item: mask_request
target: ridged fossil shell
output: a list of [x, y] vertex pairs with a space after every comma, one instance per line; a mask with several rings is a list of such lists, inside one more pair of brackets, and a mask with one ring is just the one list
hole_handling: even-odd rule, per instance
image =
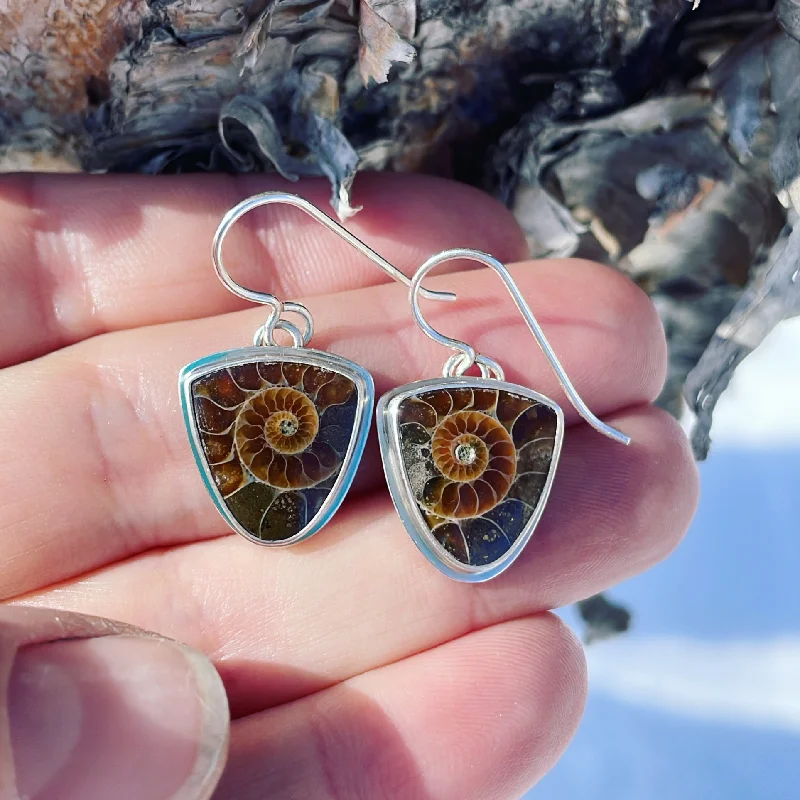
[[432, 460], [440, 475], [427, 482], [422, 500], [427, 510], [441, 517], [457, 519], [473, 517], [484, 513], [499, 504], [507, 494], [516, 473], [516, 453], [511, 437], [499, 421], [480, 411], [460, 411], [446, 417], [434, 430], [431, 440]]
[[525, 527], [540, 499], [548, 476], [555, 443], [557, 417], [552, 408], [533, 399], [499, 389], [457, 387], [430, 390], [404, 400], [398, 408], [402, 460], [414, 497], [433, 536], [446, 551], [463, 563], [477, 565], [490, 564], [506, 553]]
[[244, 404], [237, 415], [234, 438], [236, 449], [243, 465], [259, 480], [280, 489], [305, 488], [315, 485], [330, 476], [338, 464], [337, 454], [329, 446], [315, 440], [319, 427], [319, 418], [313, 403], [308, 396], [297, 390], [288, 388], [271, 388], [258, 393]]
[[225, 503], [243, 527], [261, 538], [276, 539], [288, 538], [301, 529], [321, 505], [341, 467], [354, 426], [356, 393], [355, 384], [346, 376], [316, 366], [292, 362], [250, 363], [221, 369], [197, 380], [192, 387], [194, 408], [201, 444], [214, 480]]

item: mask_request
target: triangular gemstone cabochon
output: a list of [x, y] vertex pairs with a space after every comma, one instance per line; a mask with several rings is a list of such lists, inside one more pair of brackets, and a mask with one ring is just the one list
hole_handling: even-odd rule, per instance
[[276, 347], [253, 347], [212, 356], [187, 366], [181, 375], [181, 396], [186, 423], [196, 460], [218, 509], [235, 530], [257, 543], [277, 545], [292, 544], [317, 532], [337, 509], [351, 483], [366, 439], [374, 394], [371, 376], [355, 363], [322, 351]]
[[406, 386], [382, 398], [378, 413], [380, 437], [388, 480], [397, 509], [417, 544], [441, 571], [459, 580], [487, 580], [509, 566], [526, 544], [541, 515], [550, 490], [563, 439], [563, 412], [554, 402], [526, 388], [491, 379], [459, 378], [427, 381]]

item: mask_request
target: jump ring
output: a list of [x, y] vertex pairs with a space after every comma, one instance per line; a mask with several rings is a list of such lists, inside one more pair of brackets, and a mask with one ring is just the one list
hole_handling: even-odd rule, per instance
[[296, 314], [302, 318], [305, 324], [302, 336], [303, 346], [307, 346], [313, 336], [314, 328], [313, 318], [309, 309], [300, 303], [290, 302], [284, 302], [282, 311]]
[[[304, 347], [306, 343], [304, 333], [295, 325], [288, 320], [280, 319], [273, 325], [273, 330], [282, 330], [288, 333], [292, 339], [292, 346], [298, 348]], [[269, 333], [266, 322], [256, 332], [254, 339], [254, 346], [278, 346], [273, 333]]]
[[[274, 307], [266, 321], [256, 332], [254, 336], [254, 346], [277, 346], [274, 335], [275, 330], [283, 330], [291, 335], [294, 347], [303, 347], [307, 346], [313, 334], [313, 319], [309, 310], [303, 305], [292, 302], [280, 303], [280, 307]], [[281, 316], [281, 311], [295, 313], [303, 319], [304, 324], [302, 332], [299, 327]]]
[[475, 358], [471, 360], [466, 353], [457, 353], [450, 357], [445, 364], [443, 371], [444, 377], [459, 377], [465, 374], [466, 372], [473, 364], [478, 366], [482, 378], [493, 378], [499, 380], [504, 380], [505, 378], [503, 369], [495, 360], [476, 353]]
[[[477, 357], [477, 353], [473, 347], [465, 343], [459, 343], [458, 351], [445, 362], [442, 373], [444, 377], [455, 377], [461, 374], [472, 366], [475, 362]], [[462, 371], [458, 372], [459, 368]]]

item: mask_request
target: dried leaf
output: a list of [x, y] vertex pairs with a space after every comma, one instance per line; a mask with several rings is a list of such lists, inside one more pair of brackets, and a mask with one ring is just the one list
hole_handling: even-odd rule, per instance
[[800, 40], [800, 0], [778, 0], [777, 7], [777, 17], [784, 30], [792, 37], [797, 40]]
[[[566, 105], [559, 108], [553, 99], [522, 122], [499, 162], [506, 171], [505, 183], [517, 181], [511, 204], [537, 255], [554, 255], [563, 243], [578, 255], [608, 261], [634, 277], [653, 297], [667, 332], [670, 356], [668, 381], [658, 402], [677, 416], [682, 414], [682, 389], [686, 376], [695, 365], [719, 326], [737, 301], [753, 267], [773, 243], [785, 221], [766, 168], [775, 130], [764, 96], [766, 80], [765, 47], [774, 37], [774, 27], [769, 34], [749, 38], [747, 46], [713, 75], [710, 85], [727, 96], [728, 117], [715, 117], [708, 95], [701, 91], [651, 99], [607, 115], [584, 121], [557, 122], [558, 116], [576, 116], [574, 109], [582, 104], [580, 93], [566, 97]], [[542, 191], [562, 210], [561, 224], [554, 226], [553, 214], [543, 214]], [[725, 134], [739, 137], [742, 165], [728, 149]]]
[[233, 54], [236, 57], [243, 57], [252, 51], [263, 37], [264, 33], [268, 32], [272, 16], [276, 7], [280, 0], [267, 0], [263, 8], [249, 21]]
[[338, 106], [338, 83], [328, 75], [313, 72], [309, 70], [303, 74], [302, 83], [293, 107], [292, 136], [304, 143], [315, 157], [316, 163], [323, 174], [328, 177], [332, 187], [331, 204], [340, 220], [345, 220], [362, 209], [350, 205], [350, 193], [359, 163], [358, 155], [348, 140], [336, 125], [335, 113]]
[[415, 35], [417, 7], [415, 0], [367, 0], [367, 4], [401, 36], [405, 39], [410, 39]]
[[761, 125], [765, 113], [763, 96], [768, 73], [766, 55], [768, 47], [775, 38], [777, 32], [773, 24], [768, 24], [730, 50], [713, 68], [710, 74], [711, 86], [724, 102], [728, 124], [728, 136], [735, 150], [740, 157], [751, 155], [750, 148], [754, 138]]
[[[255, 167], [252, 156], [253, 143], [259, 153], [273, 165], [280, 175], [289, 180], [296, 181], [302, 175], [319, 174], [316, 169], [307, 165], [299, 159], [293, 158], [287, 153], [278, 126], [269, 110], [262, 104], [247, 96], [239, 96], [227, 103], [220, 112], [219, 123], [219, 131], [220, 139], [225, 149], [238, 164], [241, 171], [252, 171]], [[245, 149], [238, 149], [226, 133], [226, 127], [232, 123], [236, 123], [247, 131], [252, 138], [252, 143]]]
[[579, 246], [581, 234], [586, 233], [587, 227], [578, 223], [566, 208], [537, 184], [522, 184], [517, 188], [513, 209], [515, 216], [526, 234], [532, 257], [548, 257], [565, 258], [574, 255]]
[[[263, 104], [247, 96], [236, 97], [224, 106], [220, 115], [219, 127], [221, 143], [242, 172], [260, 168], [252, 156], [254, 150], [287, 179], [296, 180], [301, 176], [326, 175], [332, 186], [332, 205], [340, 219], [345, 219], [361, 210], [350, 205], [350, 192], [359, 162], [358, 155], [336, 125], [336, 112], [338, 108], [338, 83], [330, 76], [308, 70], [301, 76], [289, 76], [284, 82], [284, 91], [274, 95], [275, 110], [279, 109], [284, 117], [289, 110], [289, 125], [282, 131], [272, 111]], [[289, 155], [287, 142], [307, 149], [308, 155], [302, 159]], [[250, 138], [243, 142], [242, 134]]]
[[770, 162], [778, 189], [786, 189], [800, 174], [800, 42], [784, 36], [776, 40], [769, 49], [767, 58], [770, 76], [769, 92], [771, 102], [777, 116], [778, 124], [775, 145]]
[[713, 412], [721, 395], [727, 387], [736, 368], [764, 339], [781, 320], [800, 314], [800, 225], [796, 225], [774, 261], [748, 288], [723, 324], [719, 326], [709, 346], [687, 378], [684, 394], [691, 411], [696, 415], [692, 433], [692, 446], [697, 460], [705, 460], [710, 446], [710, 434]]
[[[728, 386], [736, 368], [781, 320], [800, 313], [800, 230], [795, 219], [800, 207], [800, 74], [800, 43], [787, 36], [753, 38], [753, 48], [764, 54], [768, 68], [768, 100], [777, 115], [777, 125], [770, 124], [774, 143], [770, 160], [775, 188], [787, 208], [794, 205], [795, 223], [776, 244], [769, 260], [756, 274], [726, 319], [720, 324], [707, 349], [686, 379], [684, 394], [695, 419], [692, 434], [692, 446], [698, 460], [706, 459], [708, 453], [713, 413], [720, 396]], [[742, 87], [749, 83], [749, 95], [754, 93], [755, 78], [762, 64], [746, 55], [739, 59], [739, 68], [750, 72], [750, 80], [738, 83]], [[751, 100], [748, 104], [752, 110], [755, 106]]]
[[732, 168], [727, 180], [698, 179], [694, 196], [684, 208], [675, 208], [669, 213], [655, 216], [643, 242], [628, 253], [619, 265], [638, 280], [650, 283], [687, 276], [699, 287], [709, 288], [722, 281], [742, 287], [748, 282], [750, 269], [760, 248], [770, 246], [777, 236], [783, 223], [783, 214], [775, 199], [772, 185], [737, 166]]
[[360, 9], [360, 25], [359, 30], [361, 45], [359, 52], [359, 69], [364, 85], [368, 85], [371, 77], [378, 84], [387, 82], [390, 69], [394, 63], [410, 63], [416, 55], [416, 50], [406, 39], [411, 38], [414, 33], [416, 15], [416, 0], [361, 0]]
[[296, 35], [308, 26], [313, 25], [327, 14], [335, 0], [268, 0], [257, 5], [258, 11], [249, 22], [234, 52], [234, 56], [244, 58], [242, 72], [256, 68], [273, 31], [278, 35]]

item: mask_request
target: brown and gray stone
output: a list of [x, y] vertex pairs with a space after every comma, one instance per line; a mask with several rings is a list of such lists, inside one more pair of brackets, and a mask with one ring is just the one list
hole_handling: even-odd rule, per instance
[[541, 501], [551, 468], [557, 433], [558, 417], [552, 408], [533, 399], [504, 390], [480, 388], [453, 388], [428, 391], [408, 398], [399, 405], [398, 417], [402, 462], [418, 507], [434, 538], [455, 559], [469, 566], [487, 566], [502, 558], [525, 529]]
[[220, 369], [197, 379], [191, 387], [192, 403], [202, 451], [222, 500], [231, 514], [248, 533], [257, 538], [275, 542], [291, 539], [312, 522], [334, 486], [341, 470], [353, 432], [357, 413], [358, 393], [353, 381], [341, 374], [312, 365], [290, 362], [260, 362]]

